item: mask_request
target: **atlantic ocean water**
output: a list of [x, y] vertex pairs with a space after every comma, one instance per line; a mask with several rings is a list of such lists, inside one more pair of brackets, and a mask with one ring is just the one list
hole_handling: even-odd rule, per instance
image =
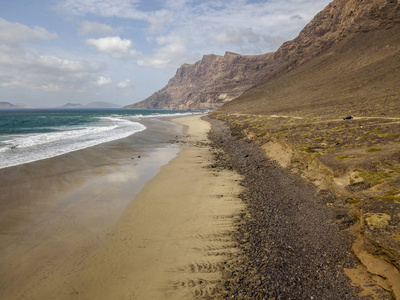
[[108, 109], [19, 109], [17, 110], [0, 110], [0, 169], [49, 158], [126, 137], [147, 129], [144, 125], [138, 122], [142, 119], [156, 117], [169, 117], [192, 114], [192, 111], [154, 110]]

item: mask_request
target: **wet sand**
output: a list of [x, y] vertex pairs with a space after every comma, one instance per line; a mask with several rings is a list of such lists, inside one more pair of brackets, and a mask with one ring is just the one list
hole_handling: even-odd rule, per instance
[[[146, 131], [120, 141], [101, 145], [58, 157], [0, 171], [2, 186], [0, 202], [0, 298], [5, 299], [188, 299], [196, 295], [210, 293], [222, 277], [220, 265], [227, 254], [234, 251], [229, 235], [233, 227], [233, 216], [241, 210], [242, 204], [236, 197], [238, 175], [228, 171], [218, 172], [207, 167], [212, 159], [208, 146], [204, 143], [209, 124], [194, 116], [177, 120], [188, 127], [190, 137], [181, 152], [177, 145], [169, 143], [171, 138], [181, 134], [180, 128], [167, 122], [151, 127], [154, 132]], [[160, 165], [170, 162], [159, 171]]]

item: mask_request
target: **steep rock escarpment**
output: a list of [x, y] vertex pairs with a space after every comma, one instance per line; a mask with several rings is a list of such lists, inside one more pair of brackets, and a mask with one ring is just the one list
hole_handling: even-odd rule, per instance
[[186, 64], [182, 65], [177, 71], [174, 77], [169, 81], [168, 85], [151, 96], [141, 102], [127, 106], [126, 108], [178, 109], [212, 109], [221, 105], [239, 96], [246, 90], [253, 86], [254, 82], [261, 80], [273, 67], [272, 54], [267, 54], [255, 56], [248, 56], [227, 52], [224, 56], [214, 55], [206, 55], [199, 61], [192, 65]]
[[325, 52], [347, 37], [360, 33], [365, 33], [381, 29], [385, 30], [389, 29], [400, 22], [400, 7], [397, 0], [365, 0], [361, 1], [353, 0], [335, 0], [329, 4], [326, 8], [317, 14], [305, 27], [294, 40], [286, 42], [277, 50], [274, 56], [275, 60], [279, 61], [279, 68], [284, 70], [286, 69], [290, 70], [303, 63]]

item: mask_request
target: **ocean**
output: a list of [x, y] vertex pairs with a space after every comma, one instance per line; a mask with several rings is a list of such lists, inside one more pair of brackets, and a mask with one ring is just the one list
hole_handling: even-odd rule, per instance
[[169, 117], [192, 114], [197, 112], [189, 111], [156, 110], [107, 109], [20, 109], [16, 110], [0, 110], [0, 169], [36, 161], [56, 156], [108, 142], [124, 138], [147, 129], [144, 125], [140, 123], [141, 119], [159, 117]]

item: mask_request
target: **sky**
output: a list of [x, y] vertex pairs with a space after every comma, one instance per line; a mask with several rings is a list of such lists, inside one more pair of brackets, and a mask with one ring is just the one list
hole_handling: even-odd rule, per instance
[[329, 0], [163, 0], [0, 0], [0, 101], [39, 107], [58, 107], [68, 102], [85, 104], [97, 101], [109, 102], [124, 105], [135, 103], [146, 98], [166, 85], [179, 66], [185, 63], [193, 64], [207, 54], [223, 55], [227, 51], [248, 55], [260, 54], [276, 51], [282, 43], [295, 38], [303, 27], [320, 11], [329, 4]]

